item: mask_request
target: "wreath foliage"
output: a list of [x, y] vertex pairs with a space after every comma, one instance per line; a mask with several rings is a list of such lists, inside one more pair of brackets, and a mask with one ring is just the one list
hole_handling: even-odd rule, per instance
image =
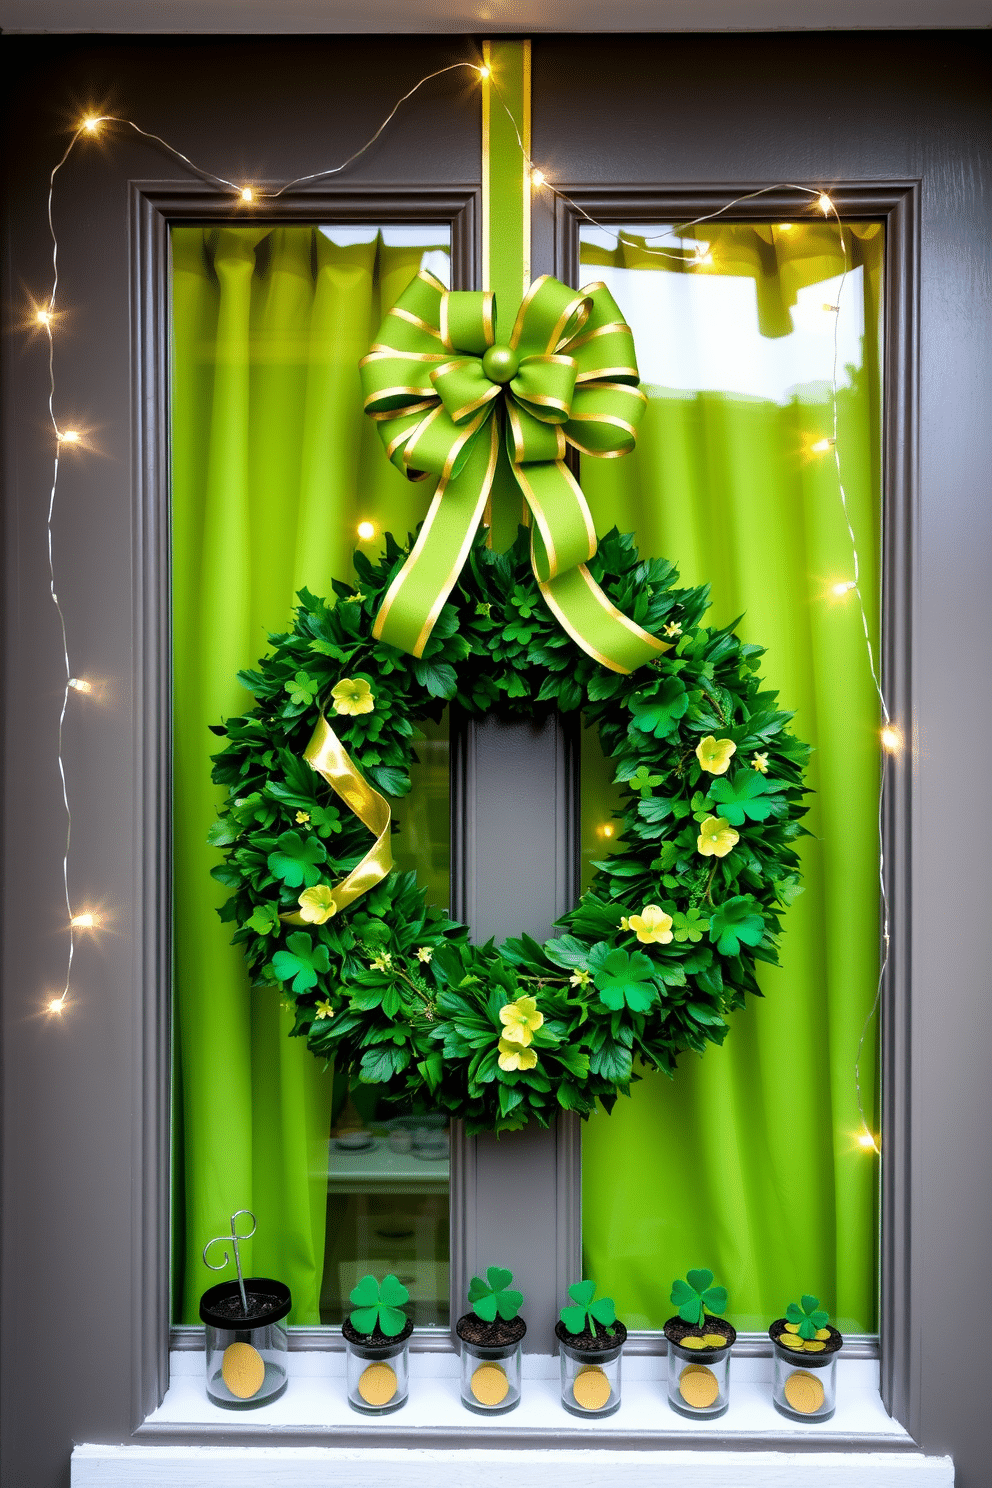
[[[776, 962], [782, 910], [800, 890], [795, 847], [805, 809], [803, 775], [809, 753], [757, 673], [762, 648], [702, 624], [709, 588], [680, 589], [672, 563], [640, 559], [631, 537], [609, 533], [589, 567], [613, 603], [651, 633], [672, 641], [672, 650], [632, 675], [618, 675], [595, 662], [560, 629], [542, 600], [529, 565], [529, 535], [523, 529], [510, 552], [493, 554], [480, 534], [420, 660], [372, 639], [373, 619], [408, 550], [389, 537], [381, 564], [355, 553], [359, 589], [335, 581], [333, 605], [303, 589], [291, 632], [272, 636], [270, 653], [238, 679], [256, 698], [253, 709], [213, 729], [227, 742], [214, 761], [213, 777], [228, 793], [209, 839], [225, 853], [212, 875], [232, 892], [219, 913], [234, 929], [256, 983], [275, 987], [295, 1006], [294, 1032], [315, 1052], [385, 1094], [465, 1118], [469, 1132], [516, 1130], [532, 1120], [546, 1126], [560, 1107], [586, 1116], [628, 1091], [637, 1063], [671, 1072], [680, 1053], [724, 1041], [728, 1015], [757, 993], [756, 962]], [[474, 946], [466, 928], [428, 904], [412, 873], [391, 872], [376, 888], [324, 922], [293, 928], [279, 915], [299, 911], [301, 895], [349, 872], [369, 849], [370, 833], [301, 757], [323, 710], [358, 769], [382, 793], [397, 798], [408, 792], [420, 721], [439, 719], [448, 702], [477, 717], [491, 709], [517, 716], [580, 710], [613, 762], [623, 801], [617, 849], [599, 863], [593, 883], [543, 946], [528, 937]]]

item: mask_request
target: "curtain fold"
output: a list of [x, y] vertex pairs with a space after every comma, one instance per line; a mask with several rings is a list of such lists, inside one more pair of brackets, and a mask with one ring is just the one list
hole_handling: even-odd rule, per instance
[[331, 1078], [300, 1041], [286, 1036], [292, 1022], [272, 991], [250, 989], [241, 953], [215, 912], [227, 895], [208, 875], [220, 855], [205, 842], [221, 793], [210, 783], [211, 724], [248, 709], [252, 701], [235, 677], [267, 648], [267, 633], [286, 627], [298, 588], [329, 592], [332, 577], [348, 577], [358, 521], [369, 518], [404, 535], [422, 515], [423, 498], [384, 459], [363, 412], [358, 364], [383, 316], [420, 267], [424, 245], [386, 246], [380, 238], [339, 246], [314, 227], [239, 227], [173, 229], [173, 606], [175, 1006], [176, 1056], [174, 1315], [179, 1322], [196, 1322], [199, 1295], [216, 1277], [201, 1264], [203, 1243], [226, 1230], [233, 1210], [249, 1207], [258, 1219], [257, 1237], [244, 1247], [245, 1270], [286, 1280], [294, 1296], [291, 1323], [317, 1324], [324, 1246]]
[[[860, 1145], [854, 1068], [859, 1038], [876, 993], [879, 937], [878, 837], [879, 709], [855, 595], [834, 596], [832, 586], [852, 575], [850, 541], [839, 499], [833, 454], [812, 454], [809, 445], [832, 428], [829, 386], [802, 385], [784, 402], [710, 391], [679, 392], [648, 386], [649, 403], [635, 453], [622, 462], [583, 461], [582, 480], [600, 534], [614, 524], [636, 533], [641, 551], [673, 558], [685, 583], [712, 585], [711, 625], [724, 625], [739, 616], [742, 637], [766, 646], [762, 674], [794, 715], [797, 734], [813, 744], [807, 837], [801, 843], [805, 891], [786, 912], [780, 967], [761, 969], [763, 1000], [734, 1015], [726, 1046], [682, 1058], [674, 1079], [651, 1074], [608, 1116], [596, 1115], [583, 1132], [584, 1269], [612, 1297], [629, 1327], [659, 1327], [670, 1313], [668, 1283], [691, 1267], [709, 1266], [730, 1289], [730, 1315], [741, 1329], [761, 1329], [803, 1293], [817, 1293], [846, 1331], [873, 1331], [876, 1325], [877, 1163]], [[865, 331], [862, 367], [848, 370], [839, 397], [838, 444], [876, 655], [880, 585], [878, 307], [881, 245], [871, 234], [872, 255], [863, 277]], [[758, 302], [778, 296], [789, 266], [796, 284], [801, 266], [816, 284], [841, 273], [837, 231], [799, 227], [781, 237], [787, 257], [776, 265], [773, 245], [752, 229], [709, 227], [716, 266], [740, 255], [744, 234], [767, 261], [755, 284]], [[587, 859], [600, 856], [615, 797], [597, 742], [586, 736], [583, 752], [584, 851]], [[861, 1080], [869, 1122], [875, 1120], [877, 1023], [866, 1040]], [[615, 256], [617, 267], [644, 267], [636, 251]], [[584, 247], [582, 279], [592, 278]]]

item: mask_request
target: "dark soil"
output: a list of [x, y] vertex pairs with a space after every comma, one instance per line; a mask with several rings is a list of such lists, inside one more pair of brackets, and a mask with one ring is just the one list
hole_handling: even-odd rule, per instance
[[391, 1337], [383, 1333], [378, 1322], [372, 1332], [367, 1334], [359, 1333], [346, 1318], [342, 1325], [342, 1332], [345, 1339], [351, 1343], [366, 1347], [378, 1347], [401, 1344], [409, 1337], [413, 1330], [414, 1325], [412, 1319], [408, 1318], [404, 1327], [399, 1334]]
[[526, 1322], [519, 1316], [507, 1322], [498, 1316], [491, 1324], [479, 1319], [474, 1312], [469, 1312], [459, 1319], [456, 1326], [456, 1332], [463, 1341], [482, 1348], [497, 1348], [510, 1346], [517, 1343], [524, 1337], [526, 1330]]
[[626, 1341], [627, 1330], [624, 1324], [618, 1320], [608, 1328], [598, 1323], [595, 1324], [596, 1331], [593, 1335], [587, 1326], [580, 1334], [574, 1335], [567, 1331], [564, 1324], [560, 1320], [555, 1327], [555, 1332], [558, 1339], [577, 1351], [598, 1352], [618, 1347]]
[[[702, 1327], [688, 1324], [676, 1315], [665, 1322], [664, 1329], [665, 1335], [669, 1342], [681, 1345], [686, 1337], [700, 1338], [707, 1334], [721, 1334], [727, 1340], [723, 1347], [732, 1345], [736, 1340], [736, 1331], [731, 1324], [723, 1319], [707, 1315]], [[717, 1351], [716, 1346], [708, 1346], [704, 1349], [692, 1350], [703, 1356]]]
[[[844, 1340], [839, 1330], [828, 1324], [829, 1340], [823, 1340], [825, 1346], [822, 1350], [807, 1354], [805, 1351], [789, 1351], [798, 1361], [807, 1362], [814, 1362], [839, 1351], [843, 1345]], [[787, 1319], [781, 1318], [774, 1321], [769, 1328], [769, 1334], [773, 1340], [777, 1341], [784, 1332]]]
[[255, 1293], [246, 1286], [246, 1295], [248, 1303], [248, 1313], [243, 1310], [240, 1293], [211, 1303], [210, 1312], [231, 1320], [232, 1324], [239, 1326], [258, 1326], [272, 1313], [278, 1311], [284, 1304], [282, 1298], [265, 1293]]

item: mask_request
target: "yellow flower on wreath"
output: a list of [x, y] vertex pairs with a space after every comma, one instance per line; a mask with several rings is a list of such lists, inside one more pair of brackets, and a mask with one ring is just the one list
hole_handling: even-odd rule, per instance
[[304, 890], [299, 896], [300, 916], [305, 922], [319, 925], [324, 923], [336, 914], [337, 907], [330, 889], [325, 885], [318, 885]]
[[382, 972], [390, 971], [392, 964], [392, 957], [391, 953], [383, 951], [378, 954], [370, 963], [371, 969]]
[[334, 1010], [329, 1000], [323, 998], [317, 1005], [315, 1016], [317, 1020], [334, 1018]]
[[[500, 1021], [504, 1026], [504, 1032], [500, 1040], [501, 1049], [504, 1044], [527, 1046], [532, 1042], [533, 1034], [544, 1024], [544, 1015], [537, 1008], [536, 998], [528, 996], [522, 996], [501, 1008], [499, 1014]], [[513, 1067], [530, 1068], [532, 1064]]]
[[499, 1052], [498, 1062], [499, 1068], [507, 1072], [532, 1069], [537, 1065], [537, 1055], [534, 1050], [510, 1041], [506, 1037], [500, 1038], [498, 1046]]
[[374, 708], [374, 696], [367, 680], [360, 678], [356, 679], [344, 678], [334, 686], [331, 692], [335, 714], [352, 716], [370, 713]]
[[701, 855], [721, 858], [727, 855], [739, 841], [739, 835], [724, 818], [709, 816], [703, 820], [697, 842], [697, 849]]
[[591, 981], [591, 974], [589, 970], [585, 968], [579, 968], [572, 973], [569, 980], [571, 986], [576, 987], [583, 988], [589, 985]]
[[655, 943], [668, 944], [673, 940], [672, 928], [674, 920], [657, 905], [650, 904], [645, 906], [641, 913], [629, 917], [629, 929], [635, 932], [638, 941], [645, 944]]
[[422, 963], [428, 963], [432, 960], [433, 950], [430, 946], [419, 946], [416, 951], [417, 959]]
[[713, 735], [704, 737], [697, 746], [695, 752], [701, 767], [709, 773], [715, 775], [724, 775], [729, 767], [731, 758], [736, 752], [737, 746], [732, 740], [726, 739], [717, 740]]
[[755, 753], [752, 759], [751, 763], [754, 770], [764, 774], [768, 774], [768, 755], [766, 751], [762, 753]]

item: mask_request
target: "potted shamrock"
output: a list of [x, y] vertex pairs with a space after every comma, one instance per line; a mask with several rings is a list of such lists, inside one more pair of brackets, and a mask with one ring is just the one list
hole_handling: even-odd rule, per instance
[[576, 1416], [608, 1416], [618, 1410], [621, 1402], [621, 1355], [627, 1332], [625, 1325], [616, 1318], [614, 1301], [607, 1297], [595, 1298], [596, 1285], [595, 1281], [583, 1280], [570, 1286], [567, 1291], [573, 1305], [562, 1307], [555, 1331], [559, 1344], [562, 1406]]
[[472, 1277], [467, 1297], [472, 1309], [457, 1320], [456, 1332], [461, 1344], [461, 1399], [466, 1408], [483, 1415], [502, 1414], [519, 1405], [521, 1384], [521, 1343], [526, 1331], [526, 1322], [518, 1315], [524, 1294], [511, 1288], [512, 1271], [493, 1266], [487, 1269], [486, 1278]]
[[836, 1401], [836, 1361], [844, 1340], [839, 1331], [830, 1325], [828, 1313], [819, 1307], [819, 1298], [805, 1294], [799, 1303], [790, 1302], [785, 1315], [771, 1324], [769, 1332], [774, 1348], [773, 1401], [780, 1413], [794, 1420], [828, 1420], [834, 1415]]
[[[249, 1210], [238, 1210], [230, 1218], [230, 1238], [238, 1278], [212, 1285], [200, 1298], [199, 1315], [205, 1327], [206, 1391], [211, 1402], [228, 1409], [248, 1409], [267, 1404], [282, 1396], [288, 1383], [288, 1336], [284, 1321], [292, 1306], [290, 1289], [283, 1283], [269, 1278], [243, 1276], [240, 1244], [255, 1235], [255, 1217]], [[231, 1263], [227, 1250], [216, 1264], [206, 1258], [213, 1245], [228, 1242], [225, 1234], [208, 1241], [203, 1250], [204, 1265], [217, 1272]], [[236, 1222], [243, 1214], [252, 1221], [251, 1231], [238, 1235]]]
[[678, 1309], [677, 1314], [666, 1321], [664, 1331], [668, 1344], [668, 1396], [671, 1407], [680, 1414], [691, 1417], [715, 1417], [723, 1414], [729, 1406], [729, 1355], [736, 1338], [736, 1330], [719, 1315], [725, 1313], [728, 1297], [725, 1287], [713, 1285], [713, 1273], [707, 1269], [689, 1270], [685, 1280], [677, 1279], [673, 1282], [670, 1300]]
[[346, 1344], [347, 1399], [354, 1410], [365, 1414], [379, 1415], [395, 1411], [406, 1403], [409, 1386], [408, 1343], [414, 1324], [402, 1308], [409, 1300], [409, 1292], [392, 1273], [378, 1282], [373, 1276], [364, 1276], [350, 1293], [353, 1309], [341, 1327]]

